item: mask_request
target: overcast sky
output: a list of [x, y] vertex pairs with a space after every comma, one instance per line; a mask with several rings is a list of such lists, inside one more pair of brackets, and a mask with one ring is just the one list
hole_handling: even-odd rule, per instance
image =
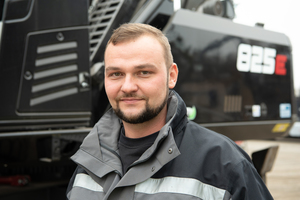
[[236, 5], [236, 18], [233, 20], [238, 23], [247, 25], [254, 26], [256, 22], [260, 22], [265, 24], [264, 29], [271, 30], [283, 33], [289, 37], [292, 44], [293, 54], [294, 79], [296, 96], [300, 96], [300, 29], [299, 25], [300, 15], [300, 9], [299, 11], [300, 1], [298, 0], [233, 0]]

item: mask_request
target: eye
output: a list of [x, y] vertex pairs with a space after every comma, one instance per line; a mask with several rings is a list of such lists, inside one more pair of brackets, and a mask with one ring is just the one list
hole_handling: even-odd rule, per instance
[[114, 72], [108, 75], [111, 77], [118, 77], [122, 75], [122, 73], [120, 72]]
[[108, 77], [113, 78], [118, 78], [122, 76], [122, 73], [120, 72], [111, 72], [113, 73], [109, 73], [108, 76]]
[[147, 71], [140, 71], [138, 74], [142, 76], [146, 76], [151, 74], [151, 72]]
[[121, 73], [119, 72], [114, 72], [116, 73], [112, 73], [111, 76], [115, 76], [116, 77], [121, 76]]

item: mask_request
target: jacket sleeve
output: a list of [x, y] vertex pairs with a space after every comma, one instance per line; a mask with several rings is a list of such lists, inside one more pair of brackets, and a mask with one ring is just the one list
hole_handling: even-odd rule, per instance
[[79, 173], [87, 173], [80, 167], [78, 165], [74, 172], [69, 182], [66, 193], [67, 200], [69, 199], [70, 194], [69, 194], [71, 191], [72, 190], [76, 175]]
[[232, 195], [232, 200], [241, 200], [239, 199], [248, 200], [273, 200], [273, 198], [270, 193], [262, 179], [251, 162], [247, 161], [242, 161], [244, 162], [239, 163], [233, 171], [229, 177], [231, 179], [232, 187], [231, 193]]

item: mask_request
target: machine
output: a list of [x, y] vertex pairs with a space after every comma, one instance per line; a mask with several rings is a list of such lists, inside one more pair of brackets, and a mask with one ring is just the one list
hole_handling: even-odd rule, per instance
[[[186, 103], [188, 117], [203, 126], [225, 135], [234, 140], [259, 139], [272, 139], [285, 135], [297, 117], [296, 105], [293, 85], [292, 50], [291, 43], [286, 35], [266, 30], [261, 27], [251, 27], [233, 23], [234, 8], [232, 0], [183, 0], [179, 1], [173, 0], [69, 0], [6, 0], [0, 4], [1, 19], [0, 27], [0, 177], [24, 174], [29, 175], [32, 180], [50, 183], [44, 189], [66, 184], [75, 166], [68, 158], [78, 149], [83, 138], [109, 107], [109, 103], [104, 90], [103, 55], [106, 44], [113, 30], [123, 23], [147, 23], [161, 29], [169, 39], [175, 63], [179, 66], [179, 79], [175, 89], [183, 98]], [[1, 193], [3, 197], [14, 193], [7, 190]]]

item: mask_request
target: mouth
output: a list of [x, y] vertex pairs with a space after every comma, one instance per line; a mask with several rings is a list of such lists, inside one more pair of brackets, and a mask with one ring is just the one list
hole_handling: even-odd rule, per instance
[[122, 99], [121, 97], [119, 101], [122, 102], [129, 104], [133, 104], [139, 102], [143, 100], [142, 98], [132, 97], [123, 97]]

